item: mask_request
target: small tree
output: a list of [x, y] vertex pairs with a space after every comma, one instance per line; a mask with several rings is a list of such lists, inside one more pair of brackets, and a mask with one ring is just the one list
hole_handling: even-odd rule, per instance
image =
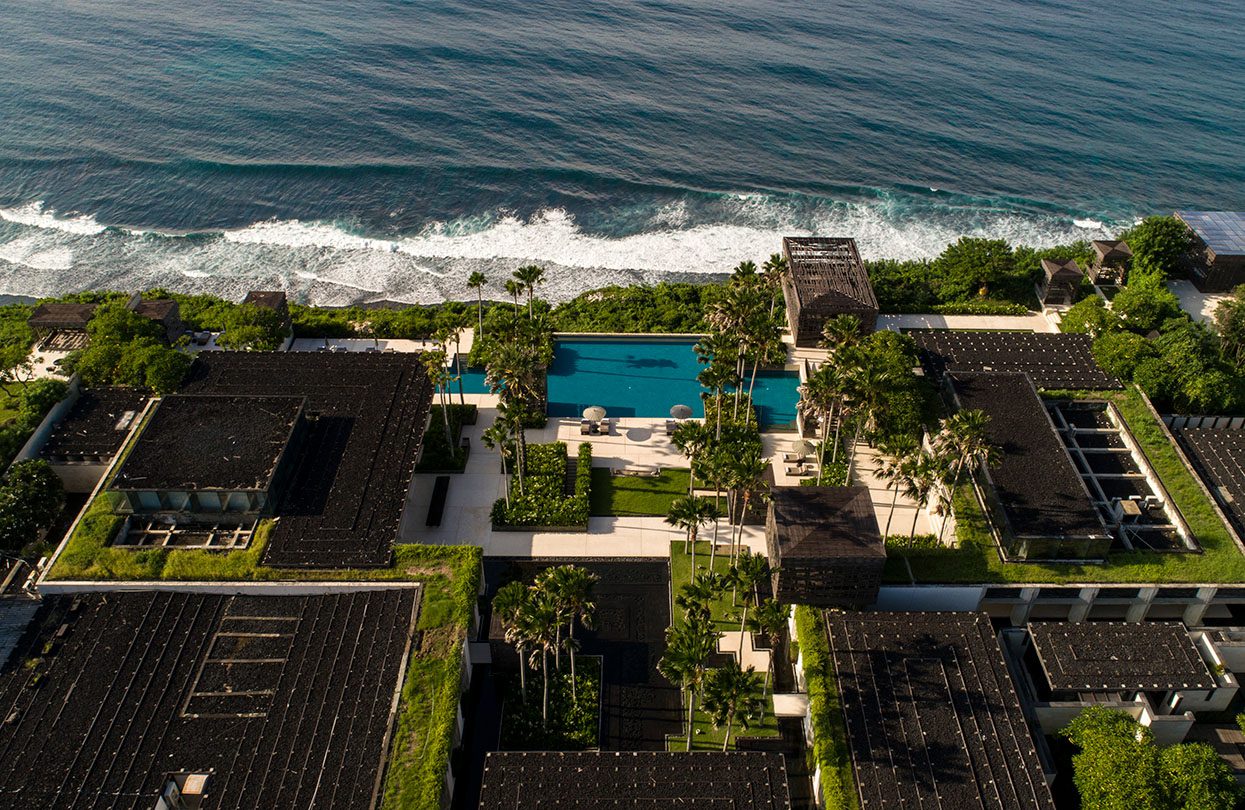
[[776, 658], [782, 634], [788, 623], [789, 607], [780, 603], [775, 599], [769, 598], [757, 606], [749, 622], [750, 631], [765, 635], [770, 647], [770, 665], [766, 673], [763, 691], [763, 698], [768, 697], [771, 676], [776, 675]]
[[987, 297], [998, 288], [1006, 288], [1015, 278], [1015, 258], [1011, 247], [1005, 240], [961, 237], [958, 241], [948, 246], [931, 264], [932, 275], [937, 279], [943, 299], [947, 301], [963, 301], [978, 297]]
[[494, 597], [492, 605], [493, 611], [498, 617], [501, 623], [506, 641], [514, 646], [519, 657], [520, 681], [522, 699], [526, 704], [526, 679], [527, 663], [525, 657], [527, 639], [523, 632], [526, 621], [525, 615], [530, 599], [530, 589], [521, 582], [514, 581], [500, 587]]
[[761, 680], [752, 667], [742, 670], [737, 662], [732, 660], [725, 666], [710, 671], [706, 679], [704, 691], [704, 705], [716, 729], [725, 726], [726, 731], [722, 751], [729, 749], [733, 729], [736, 724], [746, 730], [751, 720], [762, 713], [764, 703]]
[[694, 496], [681, 496], [673, 501], [668, 514], [665, 519], [666, 523], [685, 530], [685, 554], [689, 549], [692, 556], [692, 570], [696, 570], [696, 556], [695, 547], [700, 527], [709, 524], [719, 517], [718, 511], [710, 499]]
[[1183, 222], [1172, 216], [1149, 217], [1121, 234], [1119, 238], [1127, 242], [1133, 254], [1132, 265], [1129, 275], [1130, 285], [1144, 277], [1160, 282], [1171, 276], [1179, 275], [1188, 259], [1194, 244], [1193, 234]]
[[686, 733], [686, 751], [691, 751], [697, 693], [702, 689], [706, 672], [706, 663], [716, 649], [717, 635], [707, 621], [691, 621], [668, 628], [666, 650], [657, 666], [659, 673], [672, 683], [679, 684], [687, 698], [688, 710]]
[[257, 351], [272, 351], [278, 349], [286, 339], [286, 330], [282, 317], [275, 309], [244, 303], [232, 308], [224, 317], [224, 332], [216, 340], [219, 346], [229, 349]]
[[477, 295], [478, 322], [477, 327], [477, 337], [483, 337], [484, 333], [484, 328], [482, 298], [482, 289], [488, 281], [484, 274], [478, 271], [474, 271], [470, 275], [466, 283], [467, 287], [476, 291]]
[[1245, 371], [1245, 284], [1236, 288], [1232, 297], [1221, 302], [1216, 309], [1214, 314], [1216, 327], [1220, 342], [1221, 352], [1225, 361], [1229, 363], [1238, 371]]
[[16, 462], [0, 485], [0, 549], [14, 554], [36, 540], [39, 531], [48, 527], [55, 521], [64, 505], [64, 491], [60, 479], [44, 460], [33, 459]]
[[1138, 281], [1130, 284], [1118, 293], [1112, 303], [1112, 312], [1119, 316], [1124, 326], [1133, 331], [1143, 334], [1159, 329], [1169, 319], [1181, 317], [1182, 313], [1178, 299], [1161, 284]]

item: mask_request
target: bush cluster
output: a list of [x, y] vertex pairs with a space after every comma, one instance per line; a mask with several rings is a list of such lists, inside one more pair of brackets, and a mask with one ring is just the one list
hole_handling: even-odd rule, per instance
[[0, 550], [12, 553], [21, 551], [37, 541], [39, 532], [49, 527], [55, 521], [64, 505], [64, 493], [61, 481], [45, 461], [33, 459], [18, 462], [12, 466], [0, 484]]
[[566, 332], [607, 332], [700, 333], [708, 330], [704, 317], [710, 303], [720, 295], [719, 285], [711, 284], [663, 283], [654, 285], [612, 286], [585, 293], [552, 309], [552, 319], [556, 330]]
[[10, 393], [10, 409], [16, 408], [14, 416], [0, 426], [0, 463], [6, 465], [21, 449], [52, 407], [64, 398], [67, 392], [67, 385], [63, 381], [52, 379], [38, 379], [19, 386], [9, 386], [18, 389], [15, 393]]
[[477, 416], [477, 406], [473, 404], [450, 404], [447, 409], [449, 418], [451, 439], [448, 445], [445, 435], [443, 416], [439, 411], [441, 406], [434, 406], [432, 415], [423, 439], [422, 452], [417, 471], [424, 472], [462, 471], [467, 463], [468, 451], [460, 447], [462, 426], [466, 424], [475, 424]]
[[529, 676], [527, 701], [523, 701], [519, 675], [515, 672], [505, 676], [501, 688], [504, 704], [501, 734], [501, 747], [505, 750], [566, 751], [595, 749], [599, 743], [601, 672], [600, 659], [588, 656], [578, 657], [575, 676], [577, 700], [573, 700], [570, 669], [552, 672], [549, 681], [548, 727], [543, 723], [540, 685], [537, 678]]
[[163, 343], [163, 326], [132, 311], [119, 301], [110, 301], [98, 306], [87, 327], [89, 342], [88, 347], [69, 356], [65, 364], [68, 370], [79, 373], [83, 381], [91, 385], [122, 385], [145, 386], [163, 394], [171, 393], [179, 386], [193, 362], [188, 355]]
[[856, 810], [858, 803], [852, 775], [852, 767], [829, 648], [820, 614], [815, 608], [801, 605], [795, 608], [795, 621], [809, 700], [813, 740], [812, 751], [814, 762], [819, 765], [823, 804], [826, 810]]
[[504, 497], [494, 503], [491, 515], [493, 525], [515, 527], [555, 527], [580, 528], [587, 526], [590, 510], [591, 467], [592, 455], [591, 445], [586, 442], [579, 444], [578, 461], [573, 495], [565, 494], [565, 481], [567, 462], [567, 449], [563, 442], [549, 444], [529, 445], [526, 449], [526, 471], [521, 492], [512, 480], [509, 504]]

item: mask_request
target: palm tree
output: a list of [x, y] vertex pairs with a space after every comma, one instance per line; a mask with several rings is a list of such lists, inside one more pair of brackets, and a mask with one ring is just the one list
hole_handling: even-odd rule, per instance
[[[797, 403], [797, 408], [805, 417], [812, 416], [817, 420], [820, 437], [818, 453], [819, 459], [817, 482], [820, 486], [825, 463], [825, 448], [829, 438], [829, 427], [841, 398], [841, 391], [837, 370], [834, 366], [827, 363], [818, 367], [798, 389], [800, 398]], [[836, 425], [835, 444], [838, 443]]]
[[542, 726], [547, 728], [549, 683], [548, 662], [548, 653], [554, 648], [559, 638], [562, 614], [556, 601], [547, 593], [538, 589], [532, 591], [527, 608], [523, 614], [523, 632], [535, 648], [532, 654], [533, 661], [538, 653], [543, 677], [542, 718]]
[[920, 512], [928, 503], [930, 497], [942, 476], [939, 464], [933, 459], [923, 454], [919, 459], [910, 465], [901, 478], [905, 496], [913, 500], [915, 507], [913, 520], [910, 532], [910, 542], [914, 540], [918, 520]]
[[860, 342], [862, 323], [856, 315], [844, 314], [828, 319], [823, 326], [823, 337], [822, 346], [828, 349], [831, 355]]
[[735, 286], [747, 286], [756, 281], [758, 272], [757, 265], [752, 260], [746, 260], [740, 262], [735, 268], [730, 280], [730, 283]]
[[719, 596], [722, 586], [722, 576], [712, 571], [700, 571], [694, 573], [690, 581], [682, 585], [674, 600], [675, 605], [683, 610], [687, 621], [709, 621], [711, 615], [710, 604]]
[[492, 609], [501, 622], [507, 643], [514, 645], [520, 660], [520, 679], [522, 699], [526, 704], [526, 677], [527, 665], [524, 655], [527, 639], [523, 633], [531, 590], [521, 582], [513, 581], [499, 588], [492, 601]]
[[742, 671], [738, 662], [732, 660], [726, 666], [709, 671], [704, 688], [704, 707], [709, 714], [715, 728], [727, 727], [722, 750], [726, 751], [729, 747], [733, 728], [736, 723], [747, 730], [750, 720], [763, 711], [762, 685], [759, 677], [751, 666]]
[[696, 698], [704, 682], [707, 660], [716, 651], [717, 635], [707, 621], [691, 621], [668, 628], [666, 649], [657, 666], [659, 673], [672, 683], [678, 683], [687, 696], [688, 710], [686, 737], [686, 750], [691, 751], [695, 712]]
[[514, 315], [517, 317], [519, 310], [519, 304], [518, 300], [524, 289], [524, 285], [514, 278], [505, 280], [504, 285], [505, 292], [512, 296], [514, 308]]
[[897, 506], [897, 502], [907, 470], [910, 466], [918, 461], [921, 454], [920, 448], [915, 440], [908, 436], [899, 436], [891, 439], [883, 449], [882, 463], [877, 472], [878, 477], [886, 483], [886, 488], [893, 490], [892, 502], [889, 509], [883, 537], [889, 536], [889, 530]]
[[867, 430], [872, 433], [876, 425], [878, 415], [898, 381], [890, 369], [866, 359], [847, 376], [847, 390], [851, 408], [855, 413], [855, 428], [848, 460], [846, 482], [850, 485], [855, 459], [855, 451], [863, 431]]
[[783, 632], [788, 622], [789, 608], [771, 597], [757, 605], [749, 622], [750, 631], [766, 636], [770, 649], [770, 666], [767, 670], [763, 690], [763, 698], [768, 696], [771, 675], [775, 674], [775, 659]]
[[497, 449], [501, 459], [502, 473], [506, 481], [505, 496], [508, 508], [510, 504], [510, 488], [506, 460], [511, 455], [513, 446], [511, 443], [513, 438], [510, 428], [510, 423], [499, 415], [491, 426], [483, 431], [481, 435], [482, 442], [490, 450]]
[[[742, 544], [746, 514], [754, 494], [767, 492], [763, 476], [769, 467], [769, 463], [756, 452], [747, 456], [735, 459], [730, 468], [730, 482], [734, 496], [734, 501], [730, 508], [732, 521], [731, 525], [732, 537], [732, 559], [735, 559], [735, 549]], [[736, 519], [738, 523], [738, 541], [736, 541], [735, 524]]]
[[483, 324], [482, 290], [487, 282], [487, 278], [480, 271], [474, 271], [470, 275], [466, 283], [467, 288], [476, 290], [477, 294], [478, 314], [478, 333], [477, 338], [482, 337], [484, 333]]
[[[945, 458], [950, 468], [950, 487], [952, 492], [958, 487], [965, 471], [971, 476], [983, 467], [991, 465], [997, 461], [1001, 449], [990, 443], [989, 430], [990, 417], [983, 411], [976, 409], [965, 409], [941, 421], [939, 433], [935, 441], [936, 452]], [[947, 520], [940, 525], [939, 539], [941, 543]]]
[[446, 353], [443, 349], [421, 352], [420, 358], [424, 365], [430, 380], [433, 384], [440, 400], [440, 407], [443, 416], [444, 432], [447, 447], [453, 452], [453, 442], [450, 424], [448, 417], [448, 405], [446, 398], [450, 374], [446, 365], [447, 361]]
[[778, 300], [782, 297], [782, 283], [786, 276], [788, 268], [786, 259], [782, 254], [774, 253], [762, 264], [762, 271], [765, 285], [771, 292], [770, 314], [772, 318]]
[[715, 438], [721, 440], [721, 409], [722, 395], [725, 388], [736, 383], [733, 368], [727, 363], [714, 361], [700, 371], [697, 378], [699, 383], [704, 387], [713, 391], [715, 407]]
[[689, 461], [689, 497], [694, 491], [695, 468], [697, 457], [710, 445], [711, 437], [708, 428], [704, 423], [691, 421], [681, 423], [676, 429], [671, 438], [672, 443]]
[[[572, 701], [577, 701], [575, 654], [576, 644], [574, 636], [575, 624], [582, 622], [587, 628], [591, 627], [595, 610], [595, 602], [593, 598], [593, 589], [599, 577], [586, 569], [573, 565], [562, 565], [545, 570], [536, 580], [537, 587], [545, 589], [558, 605], [562, 620], [567, 626], [568, 633], [566, 643], [571, 665]], [[559, 647], [562, 645], [559, 628]], [[555, 650], [555, 663], [559, 657]]]
[[692, 571], [696, 571], [696, 556], [695, 547], [700, 527], [717, 519], [718, 512], [713, 503], [706, 498], [694, 496], [682, 496], [673, 501], [664, 522], [668, 524], [685, 530], [685, 554], [690, 546], [692, 558]]
[[754, 554], [746, 550], [742, 550], [738, 562], [734, 568], [734, 583], [740, 593], [743, 605], [740, 627], [740, 649], [742, 654], [744, 635], [746, 629], [749, 608], [757, 603], [759, 595], [759, 584], [771, 574], [768, 559], [762, 554]]
[[529, 317], [532, 317], [533, 309], [534, 289], [539, 284], [543, 283], [545, 279], [545, 269], [537, 265], [524, 265], [514, 272], [514, 278], [527, 290]]

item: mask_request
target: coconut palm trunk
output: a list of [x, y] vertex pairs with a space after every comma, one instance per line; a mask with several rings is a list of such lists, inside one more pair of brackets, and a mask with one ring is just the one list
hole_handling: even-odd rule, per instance
[[687, 727], [686, 748], [688, 752], [692, 752], [692, 743], [695, 708], [695, 688], [690, 678], [686, 683], [688, 693], [689, 707]]
[[547, 647], [542, 647], [543, 692], [542, 701], [542, 727], [547, 728], [548, 704], [549, 683], [547, 663]]

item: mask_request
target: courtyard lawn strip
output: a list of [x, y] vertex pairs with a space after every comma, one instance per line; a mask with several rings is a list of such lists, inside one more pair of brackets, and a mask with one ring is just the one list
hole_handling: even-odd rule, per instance
[[956, 493], [955, 508], [960, 548], [944, 550], [890, 550], [884, 580], [892, 584], [908, 584], [910, 580], [902, 558], [906, 557], [917, 583], [1093, 583], [1097, 582], [1160, 583], [1216, 583], [1245, 582], [1245, 559], [1194, 476], [1184, 463], [1139, 391], [1134, 386], [1123, 391], [1097, 392], [1060, 392], [1056, 395], [1112, 400], [1202, 548], [1202, 554], [1152, 551], [1111, 552], [1105, 564], [1029, 563], [1002, 563], [975, 496], [966, 486]]
[[[721, 750], [726, 731], [725, 727], [715, 729], [708, 714], [704, 711], [698, 699], [693, 726], [693, 750]], [[737, 637], [740, 630], [740, 608], [731, 604], [730, 590], [726, 589], [720, 598], [711, 603], [710, 610], [714, 629], [720, 633], [732, 633]], [[779, 735], [777, 720], [773, 711], [772, 688], [766, 699], [765, 716], [759, 722], [755, 721], [747, 730], [737, 726], [732, 731], [732, 740], [737, 742], [740, 737], [774, 737]], [[671, 572], [672, 594], [677, 596], [681, 586], [692, 579], [692, 555], [684, 553], [682, 540], [671, 544]], [[700, 540], [696, 545], [696, 560], [702, 571], [706, 569], [710, 553], [710, 542]], [[723, 553], [724, 547], [719, 549], [713, 567], [714, 573], [725, 574], [730, 568], [729, 552]], [[667, 736], [667, 748], [671, 751], [686, 751], [686, 740], [684, 735]], [[681, 623], [686, 620], [677, 606], [672, 606], [672, 623]]]
[[810, 707], [813, 741], [811, 751], [814, 763], [819, 767], [823, 807], [827, 810], [856, 810], [859, 806], [844, 720], [821, 612], [814, 608], [802, 605], [795, 608], [795, 623], [803, 660], [803, 667]]
[[595, 516], [666, 516], [674, 500], [688, 493], [690, 471], [686, 469], [663, 469], [657, 477], [614, 475], [609, 468], [592, 468], [592, 480], [590, 500], [590, 515]]

